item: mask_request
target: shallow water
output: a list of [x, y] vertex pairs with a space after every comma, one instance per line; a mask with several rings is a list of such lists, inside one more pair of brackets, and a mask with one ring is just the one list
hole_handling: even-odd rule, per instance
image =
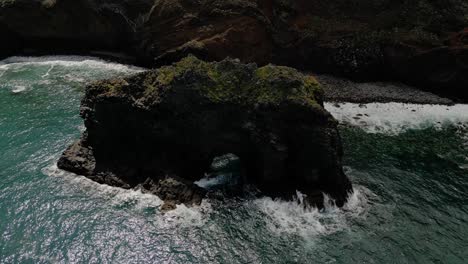
[[[0, 62], [0, 210], [0, 263], [281, 263], [466, 263], [468, 256], [468, 107], [463, 105], [447, 107], [394, 104], [375, 104], [362, 107], [353, 104], [327, 105], [328, 109], [340, 120], [345, 152], [345, 170], [355, 184], [355, 192], [342, 210], [329, 205], [322, 213], [312, 208], [306, 209], [294, 202], [274, 201], [269, 198], [251, 199], [208, 199], [198, 208], [179, 207], [166, 215], [159, 213], [161, 202], [157, 197], [132, 190], [124, 190], [94, 183], [87, 179], [58, 170], [54, 164], [65, 147], [78, 137], [84, 126], [78, 115], [83, 86], [87, 81], [135, 73], [142, 69], [80, 57], [46, 57], [41, 58], [13, 58]], [[206, 180], [199, 183], [209, 185], [214, 183]]]

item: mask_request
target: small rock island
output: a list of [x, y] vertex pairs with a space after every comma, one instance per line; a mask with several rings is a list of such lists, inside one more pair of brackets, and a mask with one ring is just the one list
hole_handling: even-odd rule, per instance
[[124, 188], [140, 187], [159, 196], [170, 208], [177, 204], [195, 205], [200, 204], [207, 191], [194, 184], [209, 170], [213, 159], [224, 154], [231, 153], [239, 157], [242, 175], [242, 183], [255, 185], [264, 194], [274, 197], [291, 198], [298, 190], [306, 195], [306, 199], [311, 205], [322, 206], [325, 193], [332, 198], [342, 207], [353, 187], [341, 168], [342, 148], [336, 120], [323, 108], [323, 92], [317, 81], [311, 76], [305, 75], [292, 68], [269, 65], [260, 67], [255, 64], [244, 64], [230, 58], [219, 62], [205, 62], [193, 56], [188, 56], [175, 64], [144, 72], [131, 77], [101, 81], [90, 84], [82, 101], [80, 113], [85, 122], [86, 130], [79, 141], [71, 145], [64, 153], [58, 163], [59, 168], [85, 176], [97, 182]]

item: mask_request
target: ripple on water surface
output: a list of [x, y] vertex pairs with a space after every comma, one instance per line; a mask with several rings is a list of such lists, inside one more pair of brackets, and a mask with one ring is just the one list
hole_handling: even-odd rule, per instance
[[[462, 263], [466, 259], [468, 215], [465, 196], [468, 190], [467, 174], [463, 166], [467, 156], [463, 127], [466, 123], [466, 106], [455, 106], [449, 109], [425, 108], [369, 105], [365, 108], [351, 105], [326, 106], [345, 126], [341, 127], [344, 144], [346, 171], [355, 184], [355, 190], [346, 206], [341, 210], [329, 204], [322, 212], [312, 208], [305, 208], [298, 203], [265, 198], [251, 199], [230, 198], [205, 200], [201, 206], [193, 208], [182, 206], [164, 215], [159, 210], [161, 199], [137, 190], [126, 190], [97, 184], [85, 178], [58, 170], [54, 164], [68, 144], [79, 137], [83, 125], [78, 113], [84, 84], [89, 81], [136, 73], [143, 69], [112, 63], [86, 57], [52, 57], [30, 58], [14, 57], [0, 62], [0, 185], [0, 263], [118, 263], [141, 262], [168, 263], [347, 263], [362, 262], [385, 263]], [[208, 186], [214, 182], [200, 182]]]

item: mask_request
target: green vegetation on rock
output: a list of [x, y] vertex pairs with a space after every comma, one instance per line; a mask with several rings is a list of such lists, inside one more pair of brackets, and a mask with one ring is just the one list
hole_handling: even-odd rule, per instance
[[[170, 66], [165, 66], [155, 70], [139, 74], [127, 80], [119, 79], [100, 82], [93, 86], [108, 91], [111, 95], [130, 94], [136, 98], [141, 96], [155, 98], [174, 88], [193, 89], [213, 102], [229, 102], [239, 104], [279, 104], [286, 101], [293, 101], [302, 105], [317, 106], [322, 100], [322, 91], [317, 81], [311, 76], [305, 75], [292, 68], [280, 66], [269, 65], [259, 68], [254, 64], [243, 64], [235, 60], [229, 59], [219, 62], [205, 62], [193, 56], [189, 56]], [[140, 95], [136, 91], [143, 91]]]

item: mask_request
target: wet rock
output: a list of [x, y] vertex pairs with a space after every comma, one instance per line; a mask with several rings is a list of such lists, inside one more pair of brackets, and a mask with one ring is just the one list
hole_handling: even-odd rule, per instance
[[62, 156], [58, 162], [58, 167], [69, 168], [69, 170], [82, 175], [90, 175], [94, 172], [95, 166], [95, 161], [91, 147], [83, 146], [87, 144], [82, 140], [76, 142], [69, 146]]
[[[158, 195], [169, 204], [199, 204], [204, 193], [193, 182], [202, 178], [209, 169], [213, 159], [227, 153], [239, 156], [243, 183], [256, 185], [264, 194], [276, 197], [290, 198], [297, 190], [309, 195], [309, 202], [318, 205], [324, 203], [317, 192], [329, 194], [341, 207], [346, 199], [352, 185], [343, 172], [341, 163], [342, 149], [336, 121], [323, 107], [323, 92], [313, 77], [302, 74], [291, 68], [268, 65], [259, 68], [254, 64], [243, 64], [230, 59], [215, 63], [208, 63], [191, 56], [173, 65], [142, 73], [129, 78], [101, 81], [88, 86], [81, 107], [81, 115], [85, 121], [86, 130], [81, 141], [68, 149], [59, 162], [60, 168], [79, 173], [110, 185], [106, 175], [113, 175], [130, 188], [141, 186]], [[81, 160], [82, 152], [89, 153], [82, 149], [92, 149], [92, 155], [86, 162]], [[79, 166], [94, 163], [94, 171]]]
[[206, 190], [203, 189], [195, 185], [191, 181], [175, 176], [166, 176], [166, 177], [156, 181], [150, 179], [146, 181], [142, 186], [151, 193], [158, 195], [164, 202], [162, 209], [164, 211], [175, 209], [175, 206], [182, 203], [188, 205], [197, 205], [201, 204], [202, 200], [206, 194]]

